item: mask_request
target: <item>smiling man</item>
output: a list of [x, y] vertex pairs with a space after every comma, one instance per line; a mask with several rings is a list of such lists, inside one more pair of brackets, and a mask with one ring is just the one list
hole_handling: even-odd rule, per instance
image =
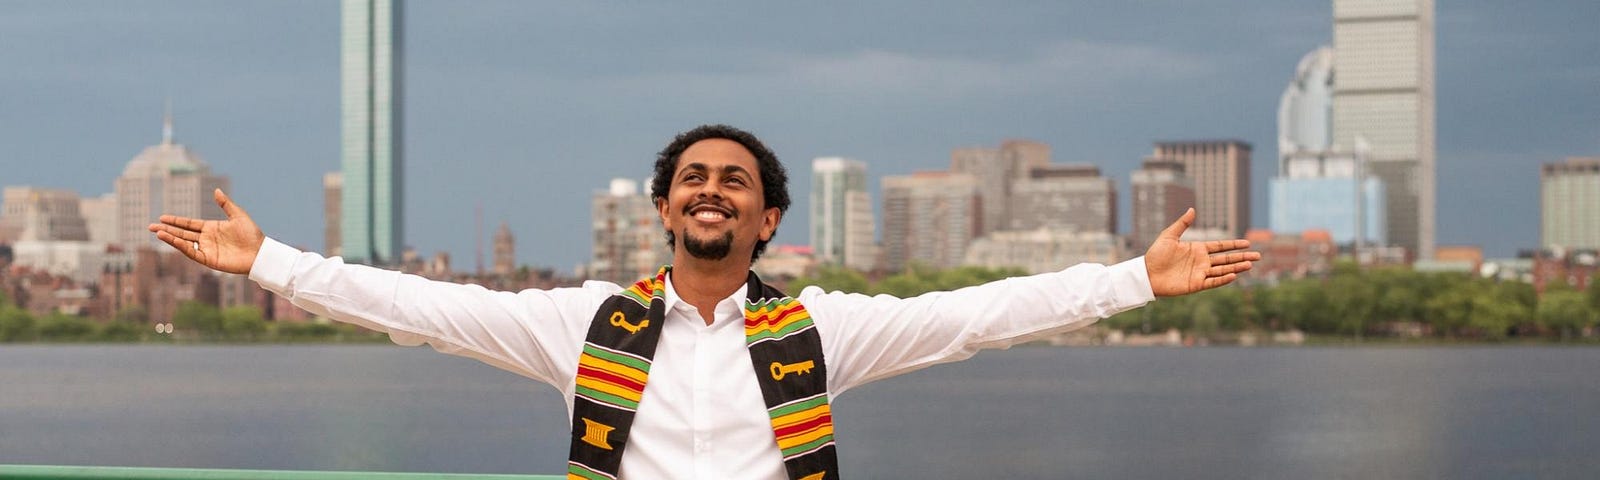
[[437, 282], [298, 251], [266, 237], [243, 210], [219, 190], [213, 193], [229, 219], [208, 221], [164, 215], [149, 230], [190, 258], [216, 270], [242, 274], [313, 313], [388, 333], [398, 345], [429, 344], [442, 352], [470, 357], [557, 387], [568, 403], [572, 426], [568, 468], [569, 478], [690, 478], [839, 479], [830, 402], [850, 388], [936, 364], [966, 359], [982, 348], [1001, 348], [1078, 328], [1162, 296], [1180, 295], [1228, 284], [1260, 258], [1244, 240], [1181, 243], [1180, 236], [1195, 217], [1192, 209], [1160, 235], [1144, 256], [1111, 266], [1082, 264], [1060, 271], [905, 299], [806, 289], [793, 298], [761, 282], [750, 269], [777, 229], [789, 204], [787, 175], [775, 155], [750, 133], [723, 125], [708, 125], [681, 134], [657, 156], [652, 191], [674, 259], [655, 275], [628, 286], [591, 281], [578, 288], [492, 292], [477, 286]]

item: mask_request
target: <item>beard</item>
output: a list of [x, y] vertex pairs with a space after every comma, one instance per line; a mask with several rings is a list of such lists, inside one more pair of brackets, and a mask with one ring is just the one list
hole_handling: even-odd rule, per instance
[[695, 258], [706, 260], [722, 260], [730, 253], [733, 240], [733, 232], [725, 232], [721, 237], [714, 237], [708, 240], [699, 239], [685, 231], [683, 236], [685, 250]]

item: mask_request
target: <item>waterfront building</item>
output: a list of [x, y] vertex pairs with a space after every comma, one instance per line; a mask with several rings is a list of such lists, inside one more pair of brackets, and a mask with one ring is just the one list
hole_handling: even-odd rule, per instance
[[1036, 166], [1030, 169], [1024, 177], [1014, 180], [1010, 190], [1010, 204], [1002, 231], [1043, 229], [1082, 232], [1115, 233], [1117, 220], [1115, 183], [1111, 178], [1103, 176], [1097, 166], [1085, 164]]
[[1125, 238], [1106, 231], [1087, 231], [1072, 229], [1041, 228], [1033, 230], [1016, 230], [992, 232], [975, 240], [966, 252], [962, 265], [992, 268], [1016, 268], [1034, 274], [1058, 271], [1080, 263], [1095, 263], [1109, 265], [1125, 260], [1130, 254], [1131, 249]]
[[819, 263], [841, 265], [859, 271], [869, 271], [875, 269], [877, 252], [873, 207], [867, 187], [866, 163], [839, 157], [815, 158], [812, 163], [811, 216], [811, 248]]
[[402, 135], [402, 2], [395, 0], [344, 0], [342, 7], [341, 47], [341, 102], [342, 166], [340, 254], [346, 261], [384, 265], [397, 263], [402, 252], [404, 213]]
[[225, 215], [215, 202], [212, 191], [216, 189], [230, 190], [230, 183], [228, 177], [213, 175], [209, 165], [195, 152], [174, 140], [172, 115], [169, 111], [164, 118], [162, 143], [146, 148], [129, 162], [121, 176], [115, 180], [114, 187], [117, 209], [118, 244], [126, 251], [131, 252], [140, 248], [168, 248], [146, 229], [163, 214], [204, 219], [224, 219]]
[[1542, 247], [1568, 249], [1600, 249], [1600, 157], [1571, 157], [1562, 162], [1542, 164], [1540, 177], [1541, 193], [1541, 213], [1540, 242]]
[[1159, 234], [1187, 210], [1195, 206], [1196, 199], [1192, 181], [1187, 176], [1181, 163], [1151, 158], [1146, 158], [1140, 168], [1131, 173], [1132, 232], [1130, 236], [1133, 246], [1151, 246]]
[[649, 194], [641, 190], [640, 182], [630, 179], [618, 178], [611, 181], [608, 189], [595, 192], [592, 198], [592, 254], [586, 275], [588, 279], [603, 280], [621, 284], [629, 284], [641, 278], [656, 273], [659, 268], [671, 261], [672, 251], [666, 242], [659, 214]]
[[1333, 0], [1334, 78], [1332, 125], [1332, 147], [1339, 152], [1361, 152], [1370, 166], [1368, 170], [1385, 184], [1385, 230], [1390, 242], [1406, 249], [1414, 258], [1429, 259], [1435, 255], [1436, 190], [1434, 0]]
[[329, 257], [342, 255], [342, 237], [341, 233], [343, 200], [342, 195], [343, 176], [341, 172], [328, 172], [323, 175], [323, 205], [324, 227], [324, 254]]
[[885, 268], [895, 273], [914, 263], [936, 268], [948, 268], [960, 265], [964, 259], [968, 244], [975, 238], [982, 224], [983, 211], [981, 207], [979, 179], [971, 175], [947, 172], [918, 172], [911, 175], [883, 177], [881, 186], [884, 197], [884, 226], [883, 245]]
[[1215, 232], [1230, 238], [1237, 238], [1245, 233], [1250, 219], [1250, 168], [1252, 145], [1239, 140], [1199, 140], [1185, 141], [1156, 142], [1151, 159], [1179, 163], [1193, 183], [1196, 199], [1197, 218], [1193, 226], [1197, 231]]
[[1274, 232], [1292, 234], [1314, 229], [1327, 231], [1336, 245], [1355, 245], [1360, 237], [1360, 245], [1376, 247], [1388, 244], [1385, 217], [1385, 184], [1375, 176], [1360, 176], [1358, 156], [1350, 154], [1341, 154], [1324, 151], [1290, 153], [1281, 165], [1280, 175], [1270, 182], [1270, 213], [1269, 228]]
[[493, 274], [502, 277], [511, 275], [516, 270], [515, 253], [515, 239], [507, 223], [502, 221], [493, 238]]
[[950, 172], [972, 176], [978, 182], [982, 221], [975, 235], [1006, 228], [1009, 223], [1012, 188], [1017, 180], [1026, 178], [1032, 169], [1047, 166], [1050, 162], [1050, 147], [1046, 144], [1027, 140], [1014, 139], [1003, 141], [999, 148], [973, 147], [952, 149]]

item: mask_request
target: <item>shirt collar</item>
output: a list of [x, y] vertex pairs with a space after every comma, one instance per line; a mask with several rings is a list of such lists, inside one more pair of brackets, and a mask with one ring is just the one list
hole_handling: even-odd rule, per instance
[[[664, 288], [664, 304], [666, 313], [671, 313], [676, 309], [685, 314], [693, 313], [694, 307], [683, 301], [676, 292], [672, 282], [672, 275], [665, 275]], [[719, 308], [727, 304], [729, 300], [733, 299], [732, 307], [742, 312], [744, 300], [747, 298], [749, 285], [745, 283], [731, 295], [718, 303]], [[714, 314], [714, 323], [722, 323], [721, 316]], [[693, 316], [696, 322], [700, 321], [699, 316]]]

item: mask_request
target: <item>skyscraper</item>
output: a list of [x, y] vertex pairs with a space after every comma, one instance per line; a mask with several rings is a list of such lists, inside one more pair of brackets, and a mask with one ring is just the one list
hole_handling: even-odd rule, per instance
[[1249, 194], [1250, 176], [1251, 144], [1238, 140], [1200, 140], [1202, 141], [1156, 142], [1152, 159], [1178, 162], [1193, 182], [1196, 198], [1197, 217], [1191, 232], [1201, 236], [1224, 236], [1230, 238], [1242, 238], [1250, 222], [1250, 198]]
[[1002, 230], [1031, 230], [1046, 229], [1076, 232], [1116, 233], [1117, 212], [1115, 183], [1111, 178], [1103, 176], [1097, 166], [1085, 164], [1040, 166], [1031, 168], [1024, 177], [1012, 182], [1007, 224], [1002, 225]]
[[1334, 36], [1333, 148], [1346, 152], [1358, 151], [1358, 141], [1371, 145], [1364, 153], [1370, 169], [1386, 186], [1386, 229], [1391, 243], [1405, 248], [1418, 259], [1430, 259], [1434, 256], [1436, 192], [1434, 60], [1434, 0], [1333, 0]]
[[876, 253], [873, 210], [866, 183], [866, 164], [859, 161], [836, 157], [814, 158], [812, 166], [811, 213], [811, 244], [817, 262], [844, 266], [860, 271], [872, 270], [876, 260]]
[[608, 189], [595, 192], [592, 198], [592, 257], [588, 269], [588, 278], [626, 284], [655, 273], [661, 266], [671, 262], [673, 253], [666, 243], [662, 223], [649, 194], [641, 190], [639, 181], [619, 178], [611, 180]]
[[342, 252], [342, 237], [341, 233], [342, 223], [341, 219], [343, 200], [342, 193], [343, 177], [342, 172], [328, 172], [323, 176], [324, 222], [324, 254], [330, 256], [340, 256]]
[[1322, 46], [1303, 57], [1296, 67], [1295, 75], [1280, 98], [1278, 117], [1279, 174], [1270, 181], [1269, 200], [1269, 228], [1277, 233], [1293, 235], [1313, 229], [1326, 230], [1336, 245], [1361, 246], [1387, 246], [1384, 184], [1371, 173], [1362, 152], [1338, 151], [1332, 145], [1333, 127], [1332, 120], [1336, 51]]
[[979, 147], [958, 148], [952, 151], [950, 172], [971, 175], [978, 182], [982, 219], [976, 235], [1003, 229], [1010, 223], [1009, 210], [1014, 182], [1027, 177], [1033, 168], [1044, 167], [1050, 163], [1050, 147], [1046, 144], [1027, 140], [1013, 139], [1004, 141], [998, 149]]
[[1600, 249], [1600, 157], [1580, 158], [1569, 158], [1564, 162], [1543, 164], [1541, 171], [1541, 247], [1557, 246], [1569, 249]]
[[883, 177], [882, 181], [885, 223], [883, 242], [885, 266], [889, 271], [901, 271], [913, 263], [938, 268], [958, 267], [965, 257], [967, 247], [977, 235], [983, 215], [979, 208], [979, 180], [968, 174], [945, 172], [918, 172], [912, 175]]
[[403, 244], [402, 91], [401, 2], [394, 0], [344, 0], [342, 8], [341, 74], [342, 82], [342, 170], [343, 176], [341, 217], [342, 255], [347, 261], [377, 264], [391, 264], [399, 262]]
[[218, 188], [229, 190], [229, 180], [225, 177], [212, 175], [208, 164], [186, 146], [175, 142], [173, 135], [173, 121], [169, 110], [163, 122], [163, 137], [161, 143], [146, 148], [126, 165], [124, 172], [115, 182], [114, 188], [117, 207], [118, 243], [130, 251], [146, 246], [153, 247], [163, 245], [145, 228], [163, 214], [206, 219], [222, 219], [226, 217], [213, 199], [212, 191]]
[[1146, 247], [1153, 244], [1158, 235], [1189, 208], [1195, 206], [1195, 193], [1192, 182], [1185, 172], [1182, 164], [1172, 161], [1146, 159], [1140, 167], [1131, 174], [1132, 231], [1130, 236], [1133, 245]]

